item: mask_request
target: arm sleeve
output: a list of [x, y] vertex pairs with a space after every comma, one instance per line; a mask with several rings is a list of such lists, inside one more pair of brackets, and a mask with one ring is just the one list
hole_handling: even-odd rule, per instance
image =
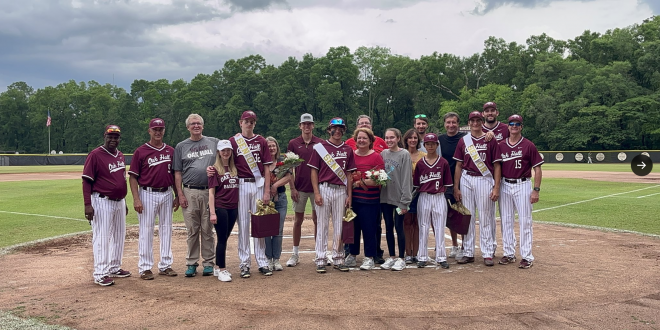
[[182, 157], [183, 149], [182, 151], [183, 147], [182, 148], [181, 144], [177, 144], [174, 154], [173, 169], [175, 171], [183, 171]]
[[451, 170], [449, 165], [448, 162], [445, 161], [443, 165], [443, 174], [442, 174], [445, 187], [446, 186], [453, 186], [453, 182], [451, 174]]
[[464, 160], [464, 150], [465, 148], [462, 139], [457, 143], [456, 149], [454, 153], [453, 158], [457, 161], [463, 162]]
[[268, 149], [268, 145], [266, 140], [264, 139], [266, 138], [262, 138], [261, 141], [262, 164], [267, 165], [271, 164], [276, 160], [272, 159], [272, 158]]
[[128, 170], [129, 175], [135, 175], [135, 177], [139, 177], [142, 168], [141, 163], [142, 162], [141, 155], [138, 148], [134, 151], [133, 156], [131, 160], [131, 165], [129, 171]]
[[84, 205], [91, 205], [92, 184], [93, 183], [89, 179], [83, 178], [82, 183], [83, 195], [84, 201]]
[[413, 173], [412, 183], [414, 187], [419, 187], [420, 185], [419, 174], [418, 174], [420, 170], [420, 162], [418, 161], [417, 165]]
[[[489, 157], [490, 156], [491, 158], [493, 163], [502, 161], [502, 159], [501, 157], [497, 157], [500, 155], [498, 151], [499, 151], [497, 142], [496, 141], [493, 145], [492, 143], [489, 149], [490, 153]], [[493, 142], [494, 139], [490, 141]]]
[[412, 200], [412, 188], [413, 190], [412, 178], [409, 174], [412, 170], [412, 161], [409, 153], [406, 152], [403, 158], [402, 162], [401, 177], [403, 193], [402, 195], [401, 202], [403, 204], [407, 207], [409, 206]]

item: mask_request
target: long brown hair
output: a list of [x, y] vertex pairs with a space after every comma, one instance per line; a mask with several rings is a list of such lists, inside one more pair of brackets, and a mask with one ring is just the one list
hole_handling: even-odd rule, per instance
[[389, 128], [384, 132], [386, 133], [389, 131], [393, 132], [395, 135], [399, 140], [397, 144], [397, 145], [399, 148], [403, 148], [404, 147], [400, 130], [396, 128]]
[[416, 148], [418, 150], [420, 149], [422, 140], [419, 135], [419, 134], [416, 129], [412, 128], [411, 127], [403, 136], [403, 144], [405, 149], [407, 150], [409, 149], [408, 140], [414, 134], [416, 134], [418, 138], [418, 142]]

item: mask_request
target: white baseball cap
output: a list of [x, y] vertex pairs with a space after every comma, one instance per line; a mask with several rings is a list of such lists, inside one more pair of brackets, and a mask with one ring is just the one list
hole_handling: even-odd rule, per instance
[[311, 122], [313, 123], [314, 122], [313, 117], [312, 115], [308, 113], [305, 113], [301, 115], [300, 119], [300, 123]]
[[224, 150], [225, 149], [233, 149], [229, 140], [220, 140], [217, 145], [217, 150], [220, 151]]

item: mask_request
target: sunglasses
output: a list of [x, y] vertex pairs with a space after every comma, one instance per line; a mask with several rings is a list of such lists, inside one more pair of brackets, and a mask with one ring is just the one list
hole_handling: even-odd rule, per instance
[[117, 127], [109, 127], [108, 129], [107, 127], [106, 134], [109, 133], [120, 133], [120, 129]]
[[345, 123], [343, 119], [337, 118], [331, 120], [330, 125], [335, 126], [333, 125], [338, 125], [345, 126]]
[[424, 114], [419, 114], [414, 116], [415, 119], [421, 118], [425, 118], [428, 117]]
[[515, 126], [517, 127], [522, 126], [522, 123], [516, 122], [509, 122], [508, 125], [511, 126]]

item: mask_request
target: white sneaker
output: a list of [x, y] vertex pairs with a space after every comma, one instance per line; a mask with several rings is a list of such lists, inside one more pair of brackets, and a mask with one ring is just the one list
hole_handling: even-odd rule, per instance
[[455, 258], [457, 260], [463, 258], [465, 255], [465, 250], [463, 248], [459, 247], [458, 246], [457, 251]]
[[400, 271], [404, 269], [405, 269], [406, 265], [405, 261], [401, 258], [397, 258], [394, 264], [391, 268], [391, 270], [396, 271]]
[[355, 256], [351, 255], [349, 255], [346, 259], [344, 263], [346, 266], [351, 267], [356, 267], [357, 265], [356, 259]]
[[218, 279], [219, 280], [223, 282], [228, 282], [232, 281], [232, 277], [230, 272], [225, 269], [226, 270], [220, 271], [219, 270]]
[[370, 270], [374, 267], [374, 263], [373, 258], [365, 257], [361, 266], [360, 267], [361, 270]]
[[218, 268], [214, 268], [213, 273], [214, 276], [217, 277], [220, 275], [220, 269]]
[[274, 259], [272, 263], [273, 267], [272, 270], [278, 271], [282, 271], [283, 270], [283, 266], [281, 264], [279, 259]]
[[268, 267], [272, 272], [274, 269], [274, 259], [269, 259], [268, 262]]
[[288, 261], [287, 260], [287, 264], [286, 262], [287, 267], [293, 267], [297, 265], [299, 261], [299, 257], [298, 254], [292, 254]]
[[448, 255], [448, 258], [456, 258], [456, 256], [458, 252], [459, 248], [456, 246], [452, 246]]
[[380, 267], [381, 269], [390, 270], [394, 265], [396, 261], [394, 258], [390, 257], [384, 262], [386, 263], [381, 264]]

